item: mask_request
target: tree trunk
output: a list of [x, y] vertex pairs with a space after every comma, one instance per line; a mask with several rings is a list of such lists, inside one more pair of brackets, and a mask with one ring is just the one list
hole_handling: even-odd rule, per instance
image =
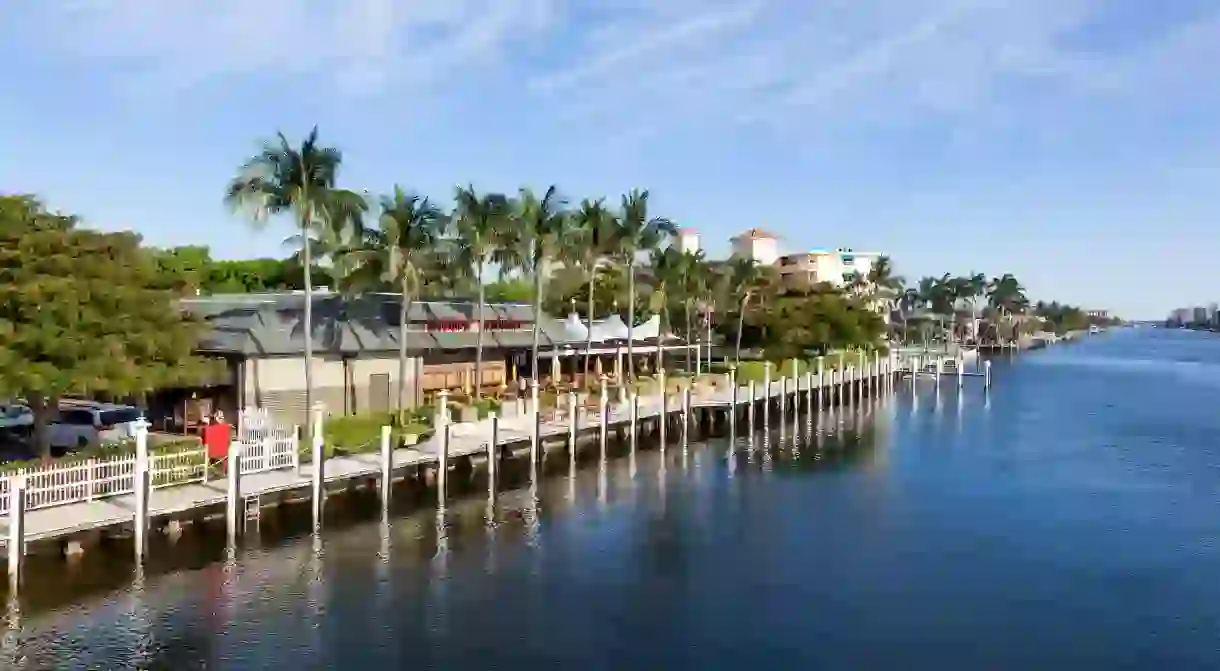
[[627, 265], [628, 281], [628, 318], [627, 331], [628, 335], [627, 352], [627, 379], [629, 382], [634, 381], [633, 343], [634, 339], [635, 305], [635, 263], [633, 254]]
[[658, 331], [656, 360], [657, 364], [655, 373], [658, 374], [664, 369], [664, 352], [663, 345], [666, 328], [668, 323], [667, 314], [667, 310], [663, 307], [660, 314]]
[[686, 346], [685, 350], [686, 360], [686, 369], [687, 375], [693, 375], [694, 369], [692, 365], [692, 352], [690, 346], [692, 339], [692, 317], [690, 308], [688, 303], [685, 312], [685, 332]]
[[736, 337], [735, 354], [735, 366], [740, 366], [740, 357], [742, 338], [742, 334], [744, 327], [744, 315], [747, 305], [749, 297], [748, 291], [743, 297], [741, 304], [739, 315], [738, 326]]
[[587, 313], [587, 326], [586, 349], [584, 361], [584, 378], [583, 383], [587, 388], [588, 380], [591, 370], [591, 350], [593, 341], [592, 334], [592, 330], [594, 315], [594, 303], [595, 271], [590, 273], [588, 278], [589, 282]]
[[34, 419], [32, 430], [33, 445], [41, 457], [49, 458], [51, 454], [50, 436], [48, 430], [48, 425], [52, 417], [51, 409], [59, 406], [56, 398], [49, 399], [41, 394], [29, 394], [27, 399]]
[[[309, 221], [308, 209], [301, 213], [302, 255], [304, 266], [303, 278], [304, 286], [303, 333], [304, 341], [303, 354], [305, 370], [304, 378], [305, 390], [305, 428], [304, 432], [306, 449], [312, 450], [315, 439], [313, 435], [313, 380], [312, 306], [311, 249], [308, 226]], [[308, 194], [303, 192], [302, 197], [305, 207], [309, 208]]]
[[396, 406], [399, 425], [403, 425], [405, 418], [405, 395], [407, 372], [407, 340], [410, 300], [408, 296], [408, 290], [407, 283], [404, 278], [401, 285], [399, 320], [398, 385], [397, 402]]
[[481, 257], [477, 262], [478, 299], [477, 314], [478, 329], [476, 335], [476, 357], [474, 371], [474, 398], [476, 402], [481, 398], [482, 374], [483, 346], [484, 309], [485, 295], [485, 286], [483, 282], [483, 261]]

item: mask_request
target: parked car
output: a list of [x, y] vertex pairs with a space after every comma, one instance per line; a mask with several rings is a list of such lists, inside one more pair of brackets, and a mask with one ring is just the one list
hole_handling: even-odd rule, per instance
[[32, 427], [34, 420], [33, 412], [25, 405], [18, 403], [8, 403], [4, 404], [0, 404], [0, 428], [17, 430], [16, 429]]
[[77, 401], [65, 401], [60, 404], [57, 417], [47, 426], [51, 448], [74, 449], [126, 440], [135, 437], [134, 423], [143, 416], [143, 410], [133, 406]]

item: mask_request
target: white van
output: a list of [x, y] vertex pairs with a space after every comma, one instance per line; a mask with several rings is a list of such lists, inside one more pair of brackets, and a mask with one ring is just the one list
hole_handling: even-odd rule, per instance
[[132, 439], [135, 435], [135, 422], [143, 417], [143, 411], [133, 406], [77, 401], [65, 401], [60, 404], [58, 414], [48, 427], [50, 445], [54, 448], [75, 449]]

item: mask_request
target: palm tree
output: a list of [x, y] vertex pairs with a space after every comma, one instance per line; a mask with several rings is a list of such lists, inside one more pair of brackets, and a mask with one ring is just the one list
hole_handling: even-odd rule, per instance
[[987, 291], [989, 304], [1007, 321], [1013, 315], [1020, 313], [1027, 307], [1029, 302], [1024, 289], [1018, 280], [1010, 272], [999, 277], [993, 278], [989, 284]]
[[650, 309], [660, 317], [657, 342], [657, 371], [663, 370], [664, 363], [662, 347], [669, 320], [670, 303], [683, 286], [683, 254], [672, 244], [664, 248], [654, 248], [650, 253], [650, 264], [652, 287], [650, 298]]
[[698, 302], [705, 295], [710, 276], [710, 272], [703, 250], [692, 252], [681, 252], [679, 267], [681, 278], [680, 291], [683, 307], [685, 326], [686, 354], [686, 366], [688, 375], [693, 371], [690, 345], [692, 341], [693, 315]]
[[400, 423], [406, 406], [408, 313], [426, 280], [427, 274], [436, 262], [436, 251], [448, 224], [443, 212], [427, 198], [407, 191], [396, 185], [393, 195], [381, 197], [378, 228], [366, 232], [361, 245], [347, 254], [353, 268], [348, 281], [356, 287], [393, 286], [401, 293], [398, 328], [399, 357], [397, 407]]
[[605, 206], [603, 199], [584, 199], [579, 208], [572, 216], [572, 229], [566, 240], [560, 255], [565, 264], [569, 264], [580, 271], [588, 288], [586, 352], [584, 359], [584, 377], [587, 382], [591, 366], [592, 330], [595, 311], [594, 301], [597, 273], [600, 265], [605, 261], [607, 252], [613, 249], [613, 236], [617, 227], [613, 216]]
[[762, 269], [755, 259], [749, 257], [733, 256], [729, 262], [728, 278], [730, 288], [734, 295], [740, 297], [738, 321], [735, 348], [735, 365], [740, 365], [740, 355], [745, 314], [751, 298], [765, 280]]
[[[476, 358], [474, 371], [476, 400], [480, 399], [482, 384], [483, 336], [485, 295], [484, 272], [486, 263], [508, 261], [507, 254], [501, 254], [500, 250], [509, 248], [506, 238], [511, 205], [503, 194], [487, 194], [480, 196], [471, 185], [465, 188], [458, 188], [455, 195], [456, 206], [453, 216], [462, 263], [458, 265], [472, 268], [477, 288], [477, 305]], [[502, 272], [505, 264], [501, 263]]]
[[[305, 369], [305, 411], [312, 412], [313, 388], [312, 365], [313, 355], [311, 253], [307, 241], [311, 232], [323, 225], [328, 216], [333, 221], [343, 218], [343, 204], [353, 204], [363, 199], [351, 192], [337, 189], [335, 184], [342, 157], [338, 149], [319, 145], [318, 130], [315, 126], [299, 146], [293, 147], [282, 133], [277, 134], [277, 142], [267, 142], [261, 152], [244, 164], [235, 178], [228, 184], [224, 200], [230, 209], [244, 213], [259, 227], [271, 217], [289, 213], [302, 242], [301, 254], [304, 272], [304, 302], [302, 323], [304, 338], [303, 354]], [[306, 422], [306, 444], [312, 444], [313, 422]]]
[[518, 243], [515, 250], [518, 264], [525, 267], [534, 280], [533, 335], [531, 369], [534, 379], [538, 379], [539, 361], [540, 323], [542, 314], [543, 284], [546, 263], [554, 254], [568, 228], [569, 215], [566, 209], [566, 201], [559, 195], [557, 187], [552, 184], [540, 198], [527, 188], [520, 189], [515, 216], [520, 223]]
[[649, 217], [648, 212], [649, 191], [633, 190], [622, 197], [617, 229], [614, 234], [619, 260], [625, 264], [628, 283], [628, 308], [627, 377], [629, 381], [634, 379], [634, 362], [633, 351], [635, 316], [635, 285], [638, 257], [640, 253], [654, 249], [662, 240], [676, 235], [677, 229], [673, 222], [663, 217]]

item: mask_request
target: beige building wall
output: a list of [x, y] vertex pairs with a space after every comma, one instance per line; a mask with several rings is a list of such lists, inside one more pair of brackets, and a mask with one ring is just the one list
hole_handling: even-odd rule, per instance
[[[314, 356], [312, 371], [315, 403], [322, 403], [329, 414], [351, 414], [390, 410], [398, 391], [398, 359], [396, 355], [345, 359], [328, 355]], [[305, 404], [305, 369], [303, 357], [253, 357], [245, 361], [242, 383], [246, 405], [266, 408], [282, 421], [303, 422], [307, 416]], [[421, 363], [417, 356], [407, 360], [407, 402], [409, 406], [418, 403], [419, 391], [416, 382]]]

